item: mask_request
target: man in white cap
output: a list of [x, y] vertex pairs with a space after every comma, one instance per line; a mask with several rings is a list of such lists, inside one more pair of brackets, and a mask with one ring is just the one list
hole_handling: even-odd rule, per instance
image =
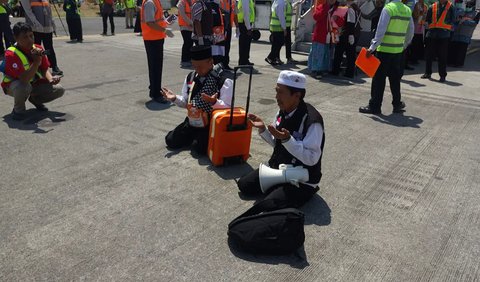
[[[321, 169], [321, 162], [325, 138], [323, 120], [321, 114], [311, 105], [304, 102], [306, 79], [303, 74], [292, 71], [282, 71], [279, 75], [275, 89], [277, 102], [279, 110], [272, 124], [267, 126], [260, 117], [249, 113], [249, 119], [254, 127], [258, 128], [260, 136], [275, 149], [268, 163], [270, 168], [278, 169], [280, 164], [291, 165], [295, 167], [299, 166], [308, 170], [308, 181], [298, 183], [299, 187], [289, 183], [281, 183], [270, 188], [265, 199], [275, 199], [278, 208], [291, 207], [300, 207], [305, 203], [319, 190], [318, 185], [322, 176]], [[260, 186], [259, 168], [240, 178], [238, 185], [241, 192], [246, 195], [261, 194], [262, 190]]]

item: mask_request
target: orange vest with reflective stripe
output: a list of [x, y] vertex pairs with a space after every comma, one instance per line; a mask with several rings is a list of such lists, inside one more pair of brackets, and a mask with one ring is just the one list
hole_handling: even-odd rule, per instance
[[[163, 39], [167, 36], [165, 32], [155, 30], [149, 27], [145, 21], [144, 11], [144, 7], [147, 0], [143, 0], [141, 12], [141, 21], [142, 35], [144, 40], [158, 40]], [[163, 9], [161, 5], [160, 0], [153, 0], [153, 4], [154, 3], [156, 8], [155, 17], [155, 23], [158, 23], [161, 27], [165, 28], [167, 27], [167, 23], [164, 18], [163, 11]]]
[[49, 6], [49, 1], [47, 0], [32, 0], [30, 1], [31, 7], [48, 6]]
[[230, 14], [230, 25], [233, 25], [234, 21], [234, 14], [235, 4], [235, 0], [220, 0], [220, 8], [223, 15], [223, 12], [226, 12]]
[[[179, 1], [183, 1], [185, 9], [185, 13], [191, 20], [191, 7], [190, 3], [186, 0], [181, 0]], [[189, 26], [189, 25], [186, 20], [182, 17], [180, 13], [178, 13], [178, 22], [179, 26]]]
[[438, 28], [443, 29], [452, 30], [452, 25], [448, 24], [445, 23], [445, 19], [448, 12], [452, 4], [448, 1], [445, 8], [442, 13], [439, 19], [437, 21], [437, 18], [439, 2], [435, 2], [432, 6], [432, 23], [428, 24], [430, 29], [434, 28]]

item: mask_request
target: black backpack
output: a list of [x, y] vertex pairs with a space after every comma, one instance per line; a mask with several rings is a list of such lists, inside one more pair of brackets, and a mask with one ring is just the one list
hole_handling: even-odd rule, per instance
[[231, 222], [228, 227], [228, 234], [230, 241], [236, 244], [245, 251], [257, 254], [271, 254], [276, 255], [289, 254], [294, 252], [303, 245], [305, 240], [304, 225], [304, 213], [299, 210], [291, 208], [274, 209], [279, 206], [272, 200], [264, 200], [251, 208]]

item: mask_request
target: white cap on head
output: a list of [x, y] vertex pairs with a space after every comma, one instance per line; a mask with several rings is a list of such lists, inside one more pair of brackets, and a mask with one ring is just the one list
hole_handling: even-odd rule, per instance
[[298, 72], [286, 70], [280, 72], [277, 82], [279, 84], [301, 89], [306, 89], [306, 76]]

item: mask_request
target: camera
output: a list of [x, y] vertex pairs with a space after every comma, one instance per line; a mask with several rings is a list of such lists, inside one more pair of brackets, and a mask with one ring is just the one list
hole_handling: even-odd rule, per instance
[[31, 53], [34, 55], [40, 56], [49, 55], [50, 55], [50, 51], [48, 50], [42, 50], [32, 49]]

